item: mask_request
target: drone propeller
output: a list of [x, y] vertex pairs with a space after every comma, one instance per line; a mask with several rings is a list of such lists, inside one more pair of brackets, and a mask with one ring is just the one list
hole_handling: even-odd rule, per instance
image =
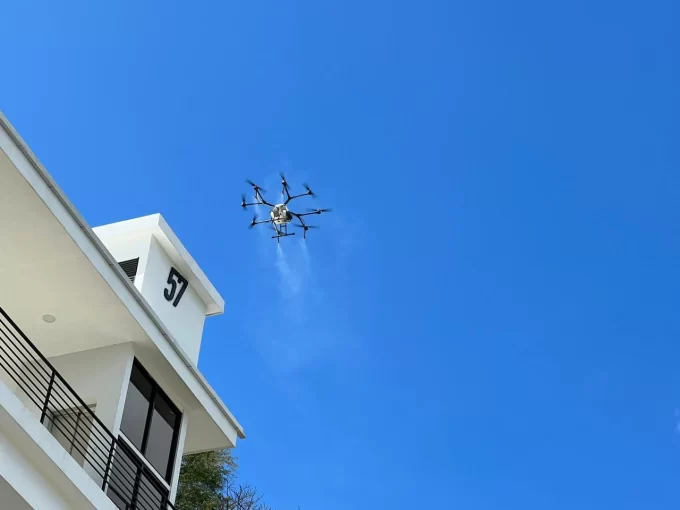
[[306, 230], [313, 229], [319, 229], [320, 227], [321, 226], [313, 225], [307, 225], [297, 224], [293, 224], [295, 227], [302, 228], [306, 231]]
[[307, 211], [313, 213], [319, 214], [327, 212], [332, 212], [332, 210], [331, 208], [319, 209], [308, 208]]
[[246, 202], [246, 198], [245, 194], [241, 194], [242, 201], [241, 206], [243, 209], [244, 210], [245, 210], [247, 206]]
[[306, 239], [306, 235], [308, 230], [311, 229], [319, 229], [320, 227], [316, 225], [315, 225], [293, 224], [293, 226], [304, 229], [303, 230], [303, 239], [307, 240]]
[[248, 227], [249, 229], [253, 228], [256, 224], [257, 218], [258, 218], [256, 213]]
[[308, 195], [312, 196], [312, 197], [316, 198], [316, 196], [314, 192], [312, 191], [307, 183], [303, 183], [302, 185], [306, 190]]
[[249, 179], [246, 179], [246, 182], [251, 186], [257, 191], [258, 190], [264, 192], [266, 192], [267, 191], [263, 188], [259, 186]]
[[288, 184], [284, 174], [285, 173], [281, 172], [279, 174], [281, 178], [282, 182], [282, 185], [287, 188], [288, 188]]

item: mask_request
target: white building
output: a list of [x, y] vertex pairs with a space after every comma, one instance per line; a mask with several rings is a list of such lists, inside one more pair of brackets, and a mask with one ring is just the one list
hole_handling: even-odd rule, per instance
[[173, 507], [182, 455], [235, 446], [237, 438], [244, 438], [243, 429], [197, 369], [204, 319], [223, 312], [224, 301], [160, 215], [154, 215], [91, 229], [5, 118], [0, 113], [0, 510], [47, 509], [165, 510]]

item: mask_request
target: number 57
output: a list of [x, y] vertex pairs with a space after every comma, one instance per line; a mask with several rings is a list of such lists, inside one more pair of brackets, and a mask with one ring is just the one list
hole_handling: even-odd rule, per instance
[[[188, 281], [172, 266], [166, 283], [170, 284], [170, 288], [164, 289], [164, 296], [167, 301], [172, 301], [174, 297], [173, 307], [177, 307], [188, 285]], [[178, 294], [177, 291], [178, 286], [181, 286]]]

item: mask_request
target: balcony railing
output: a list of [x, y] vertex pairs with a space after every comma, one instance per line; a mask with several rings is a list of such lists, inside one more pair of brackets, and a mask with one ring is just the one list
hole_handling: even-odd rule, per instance
[[11, 379], [27, 398], [27, 403], [35, 406], [36, 417], [50, 430], [54, 436], [121, 510], [167, 510], [176, 508], [169, 501], [167, 488], [136, 453], [121, 439], [114, 436], [96, 415], [91, 406], [88, 406], [0, 306], [0, 367]]

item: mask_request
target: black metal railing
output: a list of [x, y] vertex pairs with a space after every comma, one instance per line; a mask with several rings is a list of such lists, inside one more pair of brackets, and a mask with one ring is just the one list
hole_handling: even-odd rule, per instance
[[22, 393], [17, 393], [27, 406], [34, 405], [36, 416], [52, 433], [62, 445], [121, 510], [177, 510], [170, 502], [168, 489], [132, 448], [125, 443], [124, 439], [115, 437], [96, 415], [92, 407], [83, 400], [0, 306], [0, 377], [5, 373]]

